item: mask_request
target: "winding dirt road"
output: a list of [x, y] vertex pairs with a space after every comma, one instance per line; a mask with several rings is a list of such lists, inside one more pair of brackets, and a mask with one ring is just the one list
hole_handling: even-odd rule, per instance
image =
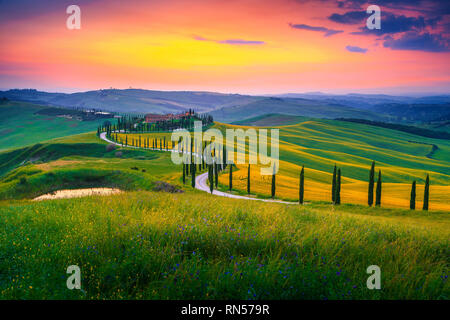
[[[259, 201], [268, 202], [282, 203], [287, 204], [298, 204], [295, 202], [290, 202], [278, 200], [268, 199], [253, 198], [244, 196], [236, 195], [216, 190], [213, 190], [213, 195], [231, 198], [240, 199]], [[202, 191], [210, 193], [210, 189], [207, 184], [208, 176], [208, 172], [201, 174], [196, 177], [196, 184], [195, 188]], [[115, 142], [108, 139], [105, 132], [100, 134], [100, 139], [101, 139], [107, 142], [119, 146], [123, 146], [120, 144]], [[163, 149], [162, 151], [170, 152], [179, 152], [178, 150], [170, 149]], [[160, 149], [148, 148], [140, 148], [141, 149], [154, 150], [161, 151]], [[134, 148], [139, 149], [140, 147], [130, 146], [126, 146], [129, 148]]]

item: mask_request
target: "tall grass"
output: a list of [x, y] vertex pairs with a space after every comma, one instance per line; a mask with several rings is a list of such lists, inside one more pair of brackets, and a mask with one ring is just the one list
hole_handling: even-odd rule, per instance
[[[450, 286], [447, 279], [449, 263], [449, 218], [447, 213], [419, 213], [344, 205], [336, 209], [327, 205], [287, 205], [221, 198], [198, 192], [179, 194], [136, 192], [121, 195], [36, 202], [20, 201], [0, 203], [0, 297], [6, 299], [246, 299], [449, 299]], [[66, 286], [66, 267], [76, 264], [82, 269], [82, 291], [68, 290]], [[382, 273], [382, 290], [369, 290], [366, 286], [366, 268], [371, 265], [379, 265]]]

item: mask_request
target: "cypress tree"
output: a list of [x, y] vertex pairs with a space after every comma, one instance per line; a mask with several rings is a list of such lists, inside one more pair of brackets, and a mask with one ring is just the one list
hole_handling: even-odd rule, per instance
[[382, 183], [381, 174], [381, 170], [379, 170], [379, 172], [376, 189], [376, 194], [375, 198], [376, 198], [375, 202], [375, 206], [379, 206], [381, 205], [381, 201]]
[[232, 169], [233, 165], [231, 164], [230, 163], [229, 176], [229, 191], [233, 190], [232, 189]]
[[218, 165], [215, 161], [214, 163], [214, 167], [215, 181], [215, 187], [217, 190], [218, 186]]
[[[187, 175], [189, 175], [190, 163], [191, 162], [187, 161], [187, 167], [186, 165], [187, 171]], [[184, 158], [187, 160], [188, 160], [188, 158]]]
[[337, 172], [336, 187], [335, 204], [338, 205], [341, 203], [341, 199], [340, 195], [341, 189], [341, 169], [339, 168]]
[[195, 164], [191, 163], [191, 174], [192, 172], [191, 181], [192, 179], [191, 184], [191, 185], [194, 189], [195, 187]]
[[430, 181], [429, 179], [429, 175], [427, 174], [425, 185], [424, 193], [423, 210], [428, 210], [429, 204], [429, 185]]
[[251, 188], [250, 183], [250, 163], [248, 166], [248, 170], [247, 185], [247, 193], [250, 194], [250, 186]]
[[214, 185], [213, 178], [212, 165], [208, 165], [208, 175], [210, 187], [210, 191], [212, 195], [213, 192]]
[[335, 164], [333, 172], [332, 183], [332, 188], [331, 192], [332, 196], [332, 202], [335, 203], [336, 189], [336, 177], [337, 169], [336, 164]]
[[373, 161], [372, 163], [370, 172], [369, 177], [368, 196], [368, 205], [371, 206], [373, 205], [374, 192], [374, 176], [375, 162]]
[[299, 191], [299, 203], [302, 204], [303, 204], [304, 200], [304, 166], [302, 166], [302, 169], [300, 173]]
[[183, 162], [182, 167], [183, 172], [182, 177], [183, 183], [184, 185], [186, 181], [185, 180], [186, 176], [185, 175], [185, 165]]
[[275, 186], [276, 182], [275, 165], [274, 165], [272, 177], [271, 194], [272, 200], [275, 196]]
[[226, 152], [225, 145], [223, 145], [222, 148], [223, 164], [223, 170], [225, 170], [227, 165], [226, 158]]
[[411, 190], [410, 201], [410, 209], [413, 210], [415, 209], [416, 191], [416, 181], [413, 181]]

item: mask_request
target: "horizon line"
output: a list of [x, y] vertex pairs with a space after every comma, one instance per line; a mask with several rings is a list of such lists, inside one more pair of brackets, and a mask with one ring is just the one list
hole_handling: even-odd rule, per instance
[[[11, 88], [0, 88], [2, 92], [14, 90], [33, 90], [39, 92], [59, 94], [69, 94], [84, 93], [96, 91], [113, 90], [118, 90], [122, 91], [129, 90], [156, 91], [154, 92], [187, 92], [210, 93], [227, 95], [262, 96], [268, 97], [273, 96], [296, 95], [335, 95], [339, 96], [354, 95], [380, 95], [406, 97], [423, 97], [441, 95], [450, 95], [450, 91], [424, 91], [420, 92], [416, 91], [409, 92], [389, 93], [383, 93], [383, 90], [375, 88], [361, 91], [353, 89], [354, 90], [342, 90], [342, 92], [331, 92], [328, 90], [288, 91], [256, 93], [252, 93], [243, 91], [239, 92], [231, 92], [208, 90], [189, 89], [181, 90], [159, 89], [136, 88], [132, 87], [124, 88], [116, 88], [114, 87], [94, 89], [80, 88], [40, 89], [27, 87], [17, 88], [9, 87]], [[373, 92], [374, 90], [378, 92]]]

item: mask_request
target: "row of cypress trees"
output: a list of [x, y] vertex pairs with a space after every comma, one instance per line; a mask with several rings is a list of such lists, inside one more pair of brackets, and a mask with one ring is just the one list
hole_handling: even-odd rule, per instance
[[[380, 169], [378, 172], [378, 176], [375, 189], [375, 163], [373, 160], [369, 174], [368, 201], [368, 205], [372, 206], [375, 200], [375, 206], [381, 206], [382, 186], [382, 173]], [[332, 203], [336, 205], [341, 204], [341, 169], [336, 166], [336, 163], [333, 170], [332, 187], [331, 193], [332, 195]], [[305, 170], [303, 165], [301, 168], [299, 180], [299, 193], [298, 202], [303, 205], [304, 202], [304, 182]], [[423, 206], [423, 210], [428, 210], [429, 204], [429, 187], [430, 181], [428, 173], [427, 175], [425, 185]], [[416, 181], [413, 181], [411, 192], [410, 209], [415, 209], [416, 187]], [[275, 168], [272, 176], [271, 191], [271, 197], [274, 198], [276, 189], [276, 179]], [[250, 165], [248, 165], [247, 184], [247, 193], [250, 194], [251, 188], [250, 175], [251, 177]], [[232, 191], [232, 166], [230, 166], [229, 179], [229, 190]], [[375, 197], [374, 196], [374, 189], [375, 191]]]
[[[373, 195], [374, 188], [375, 163], [373, 160], [371, 167], [369, 175], [368, 200], [368, 205], [372, 206], [373, 204], [374, 193]], [[381, 206], [381, 201], [382, 181], [381, 170], [379, 170], [377, 184], [376, 189], [375, 202], [375, 206]], [[425, 184], [424, 193], [423, 210], [428, 210], [429, 206], [429, 187], [430, 183], [429, 174], [427, 174]], [[415, 210], [416, 194], [416, 181], [413, 181], [411, 186], [410, 203], [410, 209]]]
[[[377, 183], [375, 188], [375, 162], [373, 160], [369, 174], [368, 193], [368, 205], [372, 206], [374, 202], [374, 189], [375, 189], [375, 206], [381, 206], [382, 182], [382, 175], [379, 169]], [[334, 165], [332, 184], [332, 203], [338, 205], [341, 203], [341, 169]], [[224, 165], [220, 166], [215, 163], [208, 166], [208, 176], [210, 184], [211, 194], [214, 187], [218, 188], [218, 174], [219, 170], [224, 169]], [[187, 176], [191, 175], [191, 185], [195, 189], [195, 177], [197, 170], [197, 166], [192, 160], [190, 164], [183, 164], [183, 173], [182, 178], [185, 185]], [[300, 205], [304, 203], [304, 166], [302, 166], [299, 182], [299, 200]], [[428, 210], [429, 206], [429, 187], [430, 181], [428, 173], [427, 175], [425, 185], [424, 193], [423, 210]], [[410, 209], [415, 210], [416, 194], [416, 181], [413, 181], [411, 189], [410, 200]], [[271, 192], [271, 197], [275, 199], [276, 189], [276, 175], [274, 166], [274, 171], [272, 175]], [[233, 165], [230, 165], [229, 174], [229, 191], [232, 191], [233, 185]], [[251, 172], [250, 165], [248, 165], [247, 186], [247, 193], [251, 194], [251, 184], [250, 180]], [[166, 148], [166, 138], [159, 140], [159, 145], [160, 149]], [[205, 170], [205, 163], [203, 160], [198, 166], [199, 171]], [[158, 140], [154, 140], [152, 146], [155, 150], [158, 146]], [[224, 145], [223, 148], [223, 157], [226, 158], [226, 153]], [[192, 157], [192, 143], [191, 141], [191, 159]], [[149, 141], [143, 143], [149, 146]], [[115, 137], [117, 141], [117, 133]], [[139, 138], [139, 146], [141, 145]], [[127, 146], [127, 141], [124, 142]], [[172, 148], [176, 147], [173, 144]], [[167, 148], [169, 147], [167, 143]]]

